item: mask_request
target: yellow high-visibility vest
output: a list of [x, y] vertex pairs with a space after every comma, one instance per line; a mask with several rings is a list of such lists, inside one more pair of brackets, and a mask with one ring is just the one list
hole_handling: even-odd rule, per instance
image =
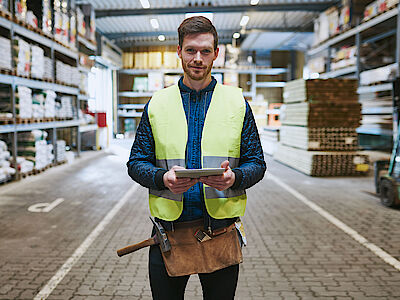
[[[228, 160], [232, 169], [239, 166], [241, 135], [246, 108], [241, 89], [234, 87], [216, 84], [209, 108], [207, 112], [203, 129], [201, 144], [201, 156], [202, 168], [213, 168], [220, 167], [223, 161]], [[186, 167], [186, 161], [185, 157], [188, 135], [188, 126], [178, 84], [154, 93], [148, 107], [148, 114], [155, 143], [156, 166], [169, 170], [175, 165]], [[223, 192], [203, 184], [203, 191], [206, 208], [210, 216], [217, 219], [232, 218], [244, 215], [247, 199], [245, 190], [228, 189]], [[183, 211], [183, 194], [173, 194], [169, 189], [158, 191], [160, 190], [149, 189], [149, 205], [152, 216], [168, 221], [177, 220]]]

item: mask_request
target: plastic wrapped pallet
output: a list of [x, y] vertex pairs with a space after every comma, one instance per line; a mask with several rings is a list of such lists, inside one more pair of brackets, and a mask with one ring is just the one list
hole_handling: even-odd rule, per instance
[[78, 34], [84, 37], [86, 34], [86, 27], [84, 19], [84, 15], [81, 9], [78, 6], [77, 11], [77, 20]]
[[32, 45], [31, 48], [32, 59], [31, 72], [32, 77], [42, 79], [44, 74], [44, 50], [40, 47]]
[[24, 157], [28, 160], [34, 163], [34, 167], [36, 170], [40, 170], [46, 167], [51, 164], [54, 158], [53, 151], [53, 145], [48, 145], [46, 140], [47, 136], [47, 132], [39, 130], [32, 130], [34, 131], [20, 133], [18, 136], [18, 155]]
[[0, 61], [0, 69], [3, 69], [12, 70], [11, 48], [11, 43], [9, 39], [2, 37], [0, 37], [0, 54], [1, 52]]
[[0, 10], [4, 11], [9, 12], [9, 1], [7, 0], [0, 0]]
[[56, 115], [55, 108], [55, 104], [56, 94], [54, 91], [50, 90], [45, 90], [47, 91], [44, 91], [45, 96], [44, 109], [44, 117], [47, 118], [54, 118]]
[[56, 152], [57, 162], [62, 162], [66, 160], [66, 141], [62, 140], [57, 140], [56, 145]]
[[74, 114], [74, 111], [72, 105], [72, 97], [70, 96], [62, 96], [56, 100], [56, 117], [63, 119], [67, 118], [68, 119], [72, 119]]
[[365, 71], [360, 73], [360, 85], [368, 85], [380, 82], [389, 81], [395, 79], [397, 72], [398, 69], [397, 64], [391, 64], [386, 66], [371, 70]]
[[34, 93], [32, 97], [32, 117], [35, 118], [43, 118], [45, 113], [45, 108], [44, 104], [45, 100], [44, 95], [43, 93]]
[[24, 86], [17, 86], [16, 103], [16, 112], [18, 117], [21, 118], [31, 118], [32, 116], [32, 91], [31, 89]]
[[11, 155], [9, 151], [8, 150], [7, 145], [5, 141], [0, 140], [0, 183], [3, 182], [10, 180], [11, 178], [15, 173], [15, 169], [11, 167]]
[[24, 76], [28, 76], [30, 75], [31, 67], [31, 49], [30, 44], [19, 38], [15, 38], [17, 39], [14, 39], [14, 45], [13, 50], [14, 48], [17, 70], [16, 69], [17, 75]]
[[14, 0], [14, 13], [17, 18], [25, 22], [27, 10], [27, 0]]
[[89, 89], [88, 84], [88, 74], [85, 72], [80, 72], [80, 80], [79, 87], [80, 91], [84, 94], [88, 94]]
[[52, 32], [52, 16], [51, 5], [50, 0], [43, 0], [42, 4], [43, 4], [42, 27], [43, 32], [47, 34], [51, 34]]
[[76, 37], [77, 33], [76, 28], [76, 16], [75, 12], [71, 11], [70, 14], [71, 14], [70, 21], [70, 26], [69, 43], [70, 47], [74, 49], [76, 48]]
[[50, 81], [54, 80], [53, 62], [52, 59], [49, 58], [45, 56], [43, 59], [44, 68], [43, 73], [43, 78], [45, 79], [52, 80]]

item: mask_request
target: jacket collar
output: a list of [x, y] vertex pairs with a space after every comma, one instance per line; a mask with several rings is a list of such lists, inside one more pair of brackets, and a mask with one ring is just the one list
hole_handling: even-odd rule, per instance
[[198, 93], [199, 94], [207, 92], [212, 92], [214, 89], [217, 82], [215, 78], [212, 75], [212, 79], [209, 85], [203, 89], [198, 92], [186, 86], [183, 82], [183, 76], [182, 76], [179, 81], [178, 84], [180, 91], [184, 93], [189, 93], [194, 94]]

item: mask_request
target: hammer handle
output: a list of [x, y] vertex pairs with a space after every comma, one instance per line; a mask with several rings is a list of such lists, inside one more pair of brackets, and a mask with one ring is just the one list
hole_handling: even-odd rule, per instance
[[117, 250], [117, 253], [119, 257], [133, 252], [148, 246], [155, 245], [156, 243], [154, 238], [150, 238], [148, 239], [143, 241], [139, 243], [132, 245], [130, 245], [121, 249]]

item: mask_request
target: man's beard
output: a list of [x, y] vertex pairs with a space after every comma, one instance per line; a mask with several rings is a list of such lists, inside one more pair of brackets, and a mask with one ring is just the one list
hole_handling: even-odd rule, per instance
[[185, 72], [189, 77], [190, 79], [198, 81], [203, 80], [210, 74], [212, 68], [212, 64], [209, 66], [208, 66], [206, 70], [202, 70], [205, 71], [201, 74], [195, 74], [193, 70], [194, 69], [192, 69], [186, 65], [187, 64], [182, 63], [183, 68]]

